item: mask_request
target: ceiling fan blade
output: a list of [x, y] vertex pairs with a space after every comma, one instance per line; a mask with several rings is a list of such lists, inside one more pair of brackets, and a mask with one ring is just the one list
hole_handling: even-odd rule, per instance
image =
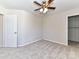
[[49, 4], [55, 0], [48, 0], [48, 4]]
[[42, 8], [38, 8], [38, 9], [33, 10], [36, 11], [37, 11], [41, 9]]
[[42, 5], [36, 1], [34, 1], [34, 3], [40, 6]]
[[47, 6], [48, 6], [55, 0], [48, 0]]
[[56, 7], [48, 7], [48, 9], [56, 9]]

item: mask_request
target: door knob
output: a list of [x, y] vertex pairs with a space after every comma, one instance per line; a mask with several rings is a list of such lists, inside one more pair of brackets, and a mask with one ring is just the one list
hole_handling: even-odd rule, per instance
[[14, 34], [17, 34], [17, 32], [14, 32]]

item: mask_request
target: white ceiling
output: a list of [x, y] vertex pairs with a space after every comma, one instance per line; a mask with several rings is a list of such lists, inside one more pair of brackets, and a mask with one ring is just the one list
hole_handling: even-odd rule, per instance
[[[33, 12], [31, 13], [35, 12], [33, 11], [36, 7], [37, 8], [39, 7], [32, 2], [35, 1], [41, 2], [43, 0], [0, 0], [0, 5], [4, 6], [5, 8], [12, 9], [16, 9], [25, 10], [29, 12]], [[70, 9], [77, 8], [79, 7], [79, 0], [55, 0], [54, 3], [54, 4], [56, 7], [55, 13], [56, 12], [65, 11]], [[53, 12], [53, 11], [52, 10], [52, 12]]]

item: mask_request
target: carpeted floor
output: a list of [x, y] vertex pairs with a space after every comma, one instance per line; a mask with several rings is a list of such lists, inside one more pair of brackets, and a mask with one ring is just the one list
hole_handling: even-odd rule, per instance
[[0, 48], [0, 59], [79, 59], [79, 48], [74, 46], [66, 46], [58, 44], [43, 40], [41, 40], [39, 41], [34, 43], [20, 48]]

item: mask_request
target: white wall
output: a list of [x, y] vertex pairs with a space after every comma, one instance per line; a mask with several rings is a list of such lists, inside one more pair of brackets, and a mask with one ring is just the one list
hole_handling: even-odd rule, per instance
[[[21, 35], [19, 36], [23, 36], [19, 38], [23, 40], [18, 41], [20, 42], [19, 43], [20, 46], [24, 44], [26, 45], [31, 43], [42, 39], [42, 20], [40, 16], [35, 16], [31, 14], [26, 13], [26, 15], [22, 17], [20, 17], [20, 19], [24, 19], [25, 20], [21, 20], [21, 22], [22, 26], [21, 24], [22, 29], [21, 27], [22, 31], [18, 33], [20, 33], [23, 34]], [[19, 27], [20, 27], [20, 26], [19, 25]], [[21, 32], [22, 32], [23, 33], [21, 33]]]
[[66, 45], [68, 45], [68, 16], [77, 15], [79, 15], [79, 8], [75, 8], [77, 9], [74, 9], [67, 11], [59, 13], [49, 15], [45, 16], [44, 21], [43, 20], [44, 26], [43, 24], [44, 30], [43, 29], [44, 33], [43, 35], [44, 35], [43, 39], [54, 42]]

